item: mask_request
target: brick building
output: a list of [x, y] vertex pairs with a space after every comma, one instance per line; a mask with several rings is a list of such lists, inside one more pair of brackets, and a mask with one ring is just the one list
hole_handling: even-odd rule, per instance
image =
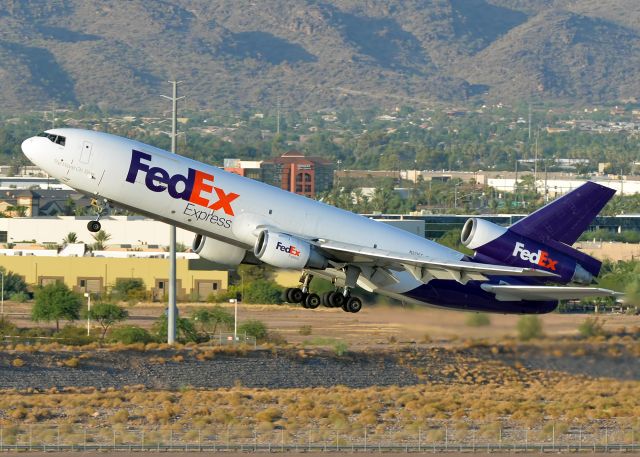
[[334, 164], [322, 158], [316, 157], [306, 157], [299, 151], [289, 151], [279, 157], [259, 162], [247, 162], [234, 159], [225, 159], [225, 170], [244, 176], [256, 179], [291, 192], [313, 198], [318, 193], [330, 190], [333, 184]]

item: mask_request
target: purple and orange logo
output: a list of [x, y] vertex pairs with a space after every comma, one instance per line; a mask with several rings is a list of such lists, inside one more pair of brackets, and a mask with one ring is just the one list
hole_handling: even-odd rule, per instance
[[516, 257], [517, 256], [523, 260], [528, 261], [533, 264], [555, 271], [558, 261], [552, 259], [548, 257], [548, 251], [539, 250], [536, 252], [532, 252], [524, 248], [526, 246], [522, 243], [516, 242], [512, 256]]
[[[189, 168], [186, 176], [179, 174], [171, 176], [165, 169], [158, 167], [152, 167], [147, 163], [152, 161], [152, 155], [132, 149], [132, 157], [126, 181], [131, 183], [135, 182], [139, 172], [145, 173], [145, 184], [148, 189], [154, 192], [162, 192], [167, 190], [172, 198], [184, 200], [212, 210], [221, 210], [229, 216], [235, 216], [231, 203], [240, 195], [235, 193], [227, 193], [222, 189], [212, 185], [214, 179], [213, 175], [197, 170]], [[179, 191], [179, 185], [183, 188]]]
[[288, 253], [291, 255], [298, 257], [300, 256], [300, 250], [297, 249], [294, 245], [286, 246], [279, 241], [278, 241], [275, 248], [280, 251]]

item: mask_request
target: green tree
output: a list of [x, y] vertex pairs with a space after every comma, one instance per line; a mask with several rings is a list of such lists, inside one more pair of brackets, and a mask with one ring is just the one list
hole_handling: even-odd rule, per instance
[[77, 234], [74, 232], [69, 232], [63, 239], [63, 245], [72, 244], [77, 243], [78, 241]]
[[111, 235], [104, 231], [105, 230], [101, 230], [99, 231], [93, 235], [94, 242], [93, 246], [92, 246], [94, 250], [104, 250], [107, 242], [111, 239]]
[[47, 322], [56, 321], [56, 330], [60, 331], [59, 322], [62, 318], [71, 321], [79, 319], [79, 314], [82, 302], [80, 295], [72, 291], [63, 283], [58, 281], [43, 287], [36, 291], [35, 299], [35, 303], [32, 309], [32, 320], [36, 322], [43, 321]]
[[238, 334], [245, 334], [253, 337], [257, 340], [263, 340], [267, 337], [268, 331], [266, 325], [262, 322], [258, 320], [249, 320], [241, 324], [238, 328]]
[[8, 273], [4, 267], [0, 266], [0, 273], [4, 278], [4, 283], [3, 298], [6, 299], [11, 296], [17, 294], [27, 294], [27, 285], [22, 277], [10, 271]]
[[127, 319], [129, 315], [128, 311], [115, 304], [107, 303], [96, 303], [91, 309], [85, 313], [87, 317], [97, 321], [102, 328], [101, 340], [103, 340], [108, 330], [114, 323], [123, 321]]
[[[183, 342], [198, 342], [198, 335], [193, 323], [188, 318], [176, 318], [176, 340]], [[162, 341], [166, 341], [168, 332], [168, 317], [164, 314], [155, 321], [152, 327], [152, 331], [158, 340]]]
[[218, 304], [210, 309], [202, 308], [195, 310], [191, 317], [194, 322], [194, 325], [199, 328], [201, 332], [208, 333], [216, 333], [218, 326], [229, 328], [233, 326], [234, 322], [234, 316]]

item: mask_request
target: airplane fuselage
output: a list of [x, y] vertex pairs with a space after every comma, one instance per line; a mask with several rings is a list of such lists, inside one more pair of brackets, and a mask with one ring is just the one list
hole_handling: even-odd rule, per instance
[[[31, 137], [22, 144], [25, 154], [36, 164], [63, 183], [87, 194], [106, 199], [114, 204], [185, 229], [251, 251], [256, 243], [255, 227], [267, 227], [308, 240], [326, 239], [368, 247], [451, 261], [462, 261], [465, 256], [459, 252], [395, 227], [330, 206], [323, 203], [186, 158], [140, 142], [104, 133], [77, 129], [53, 129], [49, 133], [64, 138], [64, 145], [55, 143], [51, 138]], [[411, 302], [482, 311], [529, 313], [549, 312], [557, 306], [555, 301], [497, 301], [493, 295], [484, 291], [476, 280], [463, 284], [436, 278], [426, 284], [405, 271], [393, 271], [395, 282], [380, 288], [360, 279], [357, 284], [368, 290]]]

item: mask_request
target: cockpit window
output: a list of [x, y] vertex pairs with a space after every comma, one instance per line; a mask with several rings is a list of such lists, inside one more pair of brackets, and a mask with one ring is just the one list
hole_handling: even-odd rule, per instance
[[66, 139], [64, 136], [52, 134], [50, 133], [44, 132], [37, 136], [39, 136], [44, 137], [57, 144], [63, 146], [65, 146]]

